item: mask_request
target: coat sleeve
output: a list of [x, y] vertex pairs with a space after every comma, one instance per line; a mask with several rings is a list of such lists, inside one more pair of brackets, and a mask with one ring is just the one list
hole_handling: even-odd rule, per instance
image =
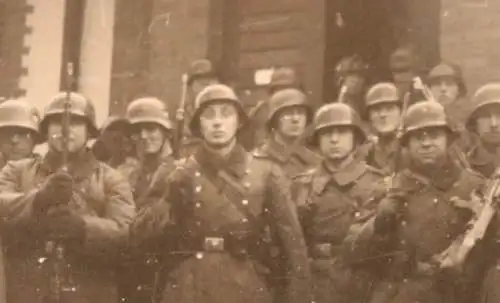
[[[33, 159], [19, 161], [8, 162], [4, 168], [0, 171], [0, 214], [3, 225], [15, 229], [21, 225], [25, 225], [32, 221], [34, 213], [33, 212], [33, 204], [34, 198], [37, 192], [37, 187], [22, 190], [23, 179], [27, 179], [30, 174], [34, 174], [34, 166]], [[26, 180], [29, 182], [33, 182], [33, 180]]]
[[131, 239], [132, 245], [136, 248], [141, 249], [141, 247], [151, 247], [151, 243], [155, 243], [159, 245], [158, 239], [167, 240], [164, 234], [175, 228], [175, 224], [173, 216], [173, 208], [174, 202], [178, 205], [182, 200], [181, 182], [176, 179], [180, 176], [178, 172], [174, 172], [171, 176], [167, 177], [164, 183], [165, 185], [165, 190], [163, 195], [147, 206], [141, 209], [131, 226]]
[[135, 215], [135, 207], [130, 186], [127, 181], [114, 169], [109, 168], [104, 170], [103, 178], [105, 194], [105, 208], [102, 216], [90, 215], [84, 215], [83, 218], [86, 224], [86, 235], [84, 248], [86, 253], [92, 255], [113, 255], [117, 253], [126, 245], [129, 234], [129, 227]]
[[311, 287], [310, 282], [311, 277], [307, 252], [307, 248], [294, 204], [290, 196], [289, 188], [289, 183], [281, 170], [277, 167], [272, 167], [269, 177], [269, 187], [271, 191], [271, 198], [269, 202], [271, 214], [275, 228], [283, 246], [283, 252], [285, 256], [287, 264], [287, 277], [288, 281], [287, 300], [286, 302], [299, 303], [311, 302]]

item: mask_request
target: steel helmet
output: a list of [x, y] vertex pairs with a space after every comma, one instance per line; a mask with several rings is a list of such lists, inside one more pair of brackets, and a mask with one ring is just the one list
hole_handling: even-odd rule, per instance
[[319, 108], [315, 115], [313, 125], [314, 123], [313, 144], [317, 144], [317, 135], [320, 130], [331, 127], [338, 126], [345, 126], [352, 127], [356, 132], [360, 139], [361, 143], [366, 141], [367, 137], [365, 131], [363, 130], [362, 123], [361, 119], [354, 109], [348, 105], [343, 103], [331, 103], [323, 106]]
[[477, 117], [477, 114], [480, 109], [492, 105], [500, 105], [500, 82], [493, 82], [482, 86], [477, 90], [472, 99], [472, 103], [476, 106], [474, 108], [467, 118], [466, 123], [466, 127], [471, 131], [475, 131], [474, 122]]
[[305, 108], [307, 111], [307, 117], [309, 122], [313, 115], [311, 107], [307, 103], [307, 96], [301, 91], [297, 89], [293, 88], [288, 88], [279, 91], [273, 94], [269, 100], [269, 111], [268, 115], [267, 124], [268, 128], [272, 128], [273, 121], [278, 112], [283, 109], [288, 107], [299, 106]]
[[160, 100], [156, 98], [152, 97], [145, 97], [143, 98], [136, 99], [129, 104], [126, 111], [126, 118], [131, 126], [142, 123], [153, 123], [158, 125], [162, 127], [167, 130], [172, 130], [172, 122], [170, 121], [168, 112], [165, 104]]
[[199, 129], [199, 117], [204, 107], [213, 102], [218, 101], [223, 101], [228, 102], [235, 105], [237, 109], [242, 120], [241, 122], [242, 124], [246, 123], [247, 116], [236, 94], [232, 88], [226, 85], [222, 84], [213, 84], [204, 88], [197, 96], [195, 100], [195, 110], [192, 117], [190, 122], [189, 127], [193, 135], [200, 136]]
[[189, 68], [188, 75], [188, 84], [190, 84], [195, 80], [198, 78], [205, 77], [216, 77], [216, 74], [215, 69], [211, 61], [207, 59], [199, 59], [192, 62]]
[[368, 91], [365, 98], [366, 100], [366, 106], [367, 108], [374, 105], [382, 103], [400, 103], [401, 101], [399, 95], [398, 89], [395, 84], [388, 82], [382, 82], [372, 86]]
[[100, 128], [100, 132], [102, 133], [110, 129], [122, 129], [127, 130], [130, 125], [127, 119], [121, 117], [113, 116], [109, 116], [103, 123]]
[[40, 144], [43, 141], [40, 135], [39, 128], [40, 114], [37, 108], [24, 100], [12, 99], [2, 102], [0, 105], [0, 128], [7, 127], [16, 127], [31, 130], [35, 135], [35, 141]]
[[464, 79], [462, 69], [456, 64], [446, 62], [442, 62], [433, 68], [432, 68], [428, 75], [428, 81], [431, 85], [440, 79], [445, 78], [450, 78], [454, 80], [457, 84], [459, 88], [461, 97], [467, 93]]
[[439, 102], [424, 100], [426, 101], [421, 101], [414, 104], [409, 107], [403, 119], [403, 132], [402, 141], [406, 140], [408, 134], [418, 130], [434, 127], [442, 127], [447, 129], [451, 134], [455, 134], [448, 119], [443, 106]]
[[84, 118], [87, 122], [90, 138], [96, 138], [99, 134], [96, 124], [95, 108], [91, 101], [81, 94], [74, 92], [66, 93], [68, 92], [61, 92], [54, 96], [46, 107], [44, 111], [43, 117], [40, 123], [40, 131], [43, 136], [46, 136], [48, 119], [53, 116], [58, 115], [62, 115], [65, 111], [66, 102], [68, 102], [68, 108], [70, 115]]

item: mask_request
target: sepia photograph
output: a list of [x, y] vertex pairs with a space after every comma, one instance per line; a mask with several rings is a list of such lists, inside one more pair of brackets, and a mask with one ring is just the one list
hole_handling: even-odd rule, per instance
[[0, 0], [0, 303], [500, 303], [500, 0]]

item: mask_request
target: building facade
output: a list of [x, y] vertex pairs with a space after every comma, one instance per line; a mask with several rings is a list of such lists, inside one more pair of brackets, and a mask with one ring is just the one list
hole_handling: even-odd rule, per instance
[[334, 67], [339, 58], [353, 52], [362, 54], [375, 68], [374, 78], [384, 79], [388, 75], [387, 64], [389, 53], [401, 43], [413, 45], [418, 51], [423, 67], [428, 68], [443, 58], [462, 65], [471, 90], [489, 80], [500, 80], [500, 55], [496, 50], [500, 43], [500, 2], [491, 0], [382, 0], [378, 1], [358, 0], [155, 0], [0, 0], [0, 68], [0, 97], [23, 96], [41, 107], [48, 102], [48, 98], [57, 91], [68, 87], [65, 71], [66, 63], [70, 61], [75, 64], [76, 79], [71, 86], [89, 96], [96, 102], [99, 122], [108, 114], [122, 114], [128, 103], [134, 98], [146, 95], [158, 96], [175, 109], [181, 93], [181, 76], [193, 59], [207, 57], [215, 63], [225, 81], [236, 86], [247, 103], [262, 97], [264, 79], [268, 69], [279, 66], [292, 66], [298, 70], [306, 89], [317, 104], [322, 103], [332, 82]]

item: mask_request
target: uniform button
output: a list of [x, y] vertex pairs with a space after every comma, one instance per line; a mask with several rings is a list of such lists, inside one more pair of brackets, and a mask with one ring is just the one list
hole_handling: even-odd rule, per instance
[[196, 208], [200, 208], [201, 207], [201, 203], [199, 202], [198, 201], [195, 205]]
[[202, 259], [203, 257], [203, 252], [197, 252], [196, 255], [196, 259]]
[[243, 185], [244, 187], [248, 189], [250, 187], [250, 183], [249, 182], [245, 182]]
[[142, 286], [137, 286], [137, 288], [135, 288], [139, 291], [142, 290]]
[[433, 201], [434, 204], [437, 204], [438, 203], [438, 199], [436, 198], [434, 198]]
[[403, 220], [401, 223], [402, 226], [406, 226], [407, 224], [407, 222]]
[[242, 204], [244, 205], [248, 205], [248, 200], [244, 199], [243, 201], [242, 199]]
[[451, 235], [448, 233], [447, 232], [446, 237], [447, 239], [451, 239]]
[[198, 171], [196, 171], [195, 174], [196, 177], [200, 177], [201, 175], [202, 174]]
[[199, 185], [195, 187], [195, 192], [199, 193], [200, 192], [201, 192], [202, 187], [200, 186], [202, 185]]
[[355, 212], [354, 216], [357, 218], [360, 217], [361, 213], [360, 215], [360, 212]]
[[42, 290], [40, 288], [36, 288], [36, 292], [40, 292]]
[[201, 225], [201, 222], [200, 221], [196, 221], [196, 225], [199, 226]]
[[247, 218], [243, 218], [242, 221], [243, 223], [247, 223], [248, 221], [248, 219]]
[[250, 174], [251, 170], [247, 168], [245, 171], [245, 174]]
[[401, 240], [400, 243], [404, 245], [406, 242], [405, 240]]

